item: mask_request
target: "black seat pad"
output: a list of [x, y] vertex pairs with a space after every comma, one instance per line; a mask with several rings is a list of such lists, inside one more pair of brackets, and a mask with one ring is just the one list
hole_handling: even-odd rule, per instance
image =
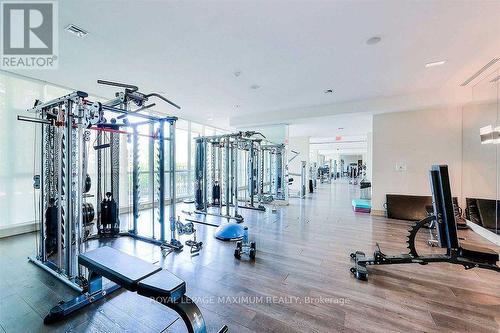
[[[140, 295], [148, 297], [161, 297], [166, 299], [163, 301], [175, 302], [185, 294], [186, 290], [186, 286], [185, 282], [172, 273], [166, 270], [161, 271], [142, 280], [138, 283], [137, 292]], [[156, 300], [162, 303], [162, 300], [158, 299]]]
[[462, 244], [461, 247], [461, 256], [476, 261], [484, 262], [494, 264], [499, 260], [499, 254], [491, 249], [468, 244]]
[[78, 260], [80, 265], [87, 267], [92, 271], [120, 285], [129, 290], [133, 291], [137, 291], [137, 282], [161, 270], [161, 268], [138, 258], [106, 246], [79, 255]]

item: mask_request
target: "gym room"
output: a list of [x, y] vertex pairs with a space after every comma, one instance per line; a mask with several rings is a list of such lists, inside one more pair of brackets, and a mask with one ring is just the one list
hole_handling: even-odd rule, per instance
[[39, 332], [187, 332], [192, 333], [255, 332], [500, 332], [500, 0], [192, 0], [188, 1], [122, 0], [0, 0], [0, 212], [0, 333]]

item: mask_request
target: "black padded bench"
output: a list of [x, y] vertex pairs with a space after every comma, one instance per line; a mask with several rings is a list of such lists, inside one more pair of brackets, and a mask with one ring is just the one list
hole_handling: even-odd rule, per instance
[[[184, 281], [168, 271], [138, 258], [106, 246], [79, 255], [78, 260], [79, 264], [89, 269], [88, 285], [84, 293], [67, 302], [63, 302], [51, 309], [44, 322], [48, 324], [61, 319], [81, 308], [102, 298], [121, 287], [152, 299], [176, 311], [181, 317], [185, 323], [189, 332], [206, 332], [206, 326], [200, 310], [190, 298], [185, 295], [186, 285]], [[114, 283], [103, 289], [102, 276]], [[224, 326], [219, 332], [226, 332], [228, 327]]]

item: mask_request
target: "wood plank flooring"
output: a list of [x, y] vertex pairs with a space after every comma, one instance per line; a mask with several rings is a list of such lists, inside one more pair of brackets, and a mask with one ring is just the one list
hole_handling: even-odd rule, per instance
[[[203, 312], [210, 333], [227, 324], [232, 332], [500, 332], [500, 274], [478, 269], [466, 271], [460, 266], [447, 264], [370, 267], [369, 282], [356, 281], [350, 274], [349, 252], [360, 249], [370, 255], [377, 241], [386, 254], [406, 253], [405, 240], [409, 223], [353, 213], [349, 201], [358, 195], [356, 188], [344, 183], [320, 184], [316, 192], [304, 200], [292, 198], [288, 207], [278, 207], [278, 213], [242, 210], [251, 238], [257, 242], [257, 258], [255, 262], [233, 259], [234, 243], [224, 243], [213, 238], [214, 228], [198, 225], [198, 238], [205, 243], [199, 256], [191, 257], [188, 250], [163, 257], [158, 247], [124, 237], [103, 242], [93, 241], [87, 244], [88, 249], [106, 244], [167, 268], [186, 281], [189, 296], [196, 299]], [[120, 291], [103, 301], [98, 302], [56, 325], [44, 326], [41, 318], [60, 300], [73, 298], [74, 292], [25, 260], [35, 249], [35, 233], [0, 239], [0, 332], [184, 332], [185, 328], [174, 312], [150, 300], [127, 291]], [[460, 233], [468, 242], [499, 249], [470, 231]], [[439, 251], [424, 246], [426, 235], [418, 235], [422, 245], [418, 250], [434, 252]]]

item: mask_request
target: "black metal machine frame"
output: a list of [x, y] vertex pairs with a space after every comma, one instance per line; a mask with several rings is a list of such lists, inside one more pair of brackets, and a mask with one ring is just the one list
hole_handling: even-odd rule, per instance
[[[368, 271], [366, 266], [373, 265], [384, 265], [417, 263], [423, 265], [440, 262], [463, 265], [465, 269], [480, 268], [487, 269], [500, 272], [500, 268], [496, 263], [499, 259], [499, 254], [486, 248], [459, 244], [449, 177], [447, 165], [433, 165], [430, 171], [430, 182], [433, 200], [434, 215], [428, 217], [418, 222], [410, 228], [408, 238], [408, 245], [409, 253], [392, 256], [388, 256], [381, 251], [377, 243], [373, 258], [367, 258], [364, 252], [358, 251], [350, 254], [351, 259], [355, 261], [355, 266], [350, 270], [358, 280], [367, 280]], [[437, 222], [438, 245], [447, 249], [446, 254], [437, 254], [419, 255], [416, 250], [415, 241], [418, 230], [434, 220]]]

